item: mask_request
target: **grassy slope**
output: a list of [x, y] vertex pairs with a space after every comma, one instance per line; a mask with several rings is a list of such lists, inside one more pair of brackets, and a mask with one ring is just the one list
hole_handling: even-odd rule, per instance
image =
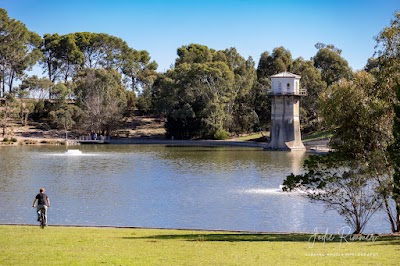
[[[332, 135], [332, 130], [324, 130], [326, 131], [321, 131], [315, 132], [311, 134], [306, 135], [302, 137], [302, 141], [304, 142], [318, 140], [330, 138]], [[264, 132], [263, 134], [259, 133], [250, 134], [245, 136], [234, 138], [234, 140], [241, 141], [250, 141], [258, 139], [264, 136], [269, 136], [269, 132]]]
[[324, 130], [326, 131], [321, 131], [315, 132], [311, 134], [304, 136], [303, 139], [304, 142], [315, 140], [326, 139], [331, 137], [333, 133], [332, 134], [332, 130]]
[[232, 140], [239, 141], [253, 141], [258, 139], [262, 137], [269, 136], [269, 132], [264, 132], [262, 133], [254, 133], [243, 136], [232, 138]]
[[100, 264], [113, 265], [314, 265], [397, 265], [400, 258], [400, 238], [380, 238], [375, 242], [362, 241], [349, 243], [327, 242], [318, 242], [312, 247], [308, 246], [310, 235], [246, 234], [188, 231], [140, 229], [49, 227], [42, 230], [37, 226], [33, 227], [25, 226], [0, 226], [0, 265], [38, 265], [45, 261], [45, 265], [96, 265]]

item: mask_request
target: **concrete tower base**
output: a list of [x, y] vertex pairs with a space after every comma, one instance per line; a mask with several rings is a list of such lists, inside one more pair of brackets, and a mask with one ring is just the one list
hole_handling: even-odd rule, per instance
[[274, 95], [272, 102], [272, 107], [270, 135], [270, 141], [267, 145], [266, 149], [275, 150], [304, 150], [306, 149], [301, 139], [300, 123], [299, 114], [299, 103], [300, 97], [295, 95]]

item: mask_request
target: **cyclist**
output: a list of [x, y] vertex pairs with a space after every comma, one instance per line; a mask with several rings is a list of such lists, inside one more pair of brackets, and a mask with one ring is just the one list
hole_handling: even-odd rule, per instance
[[46, 194], [45, 193], [44, 194], [45, 190], [44, 188], [40, 188], [40, 193], [36, 195], [36, 196], [33, 202], [32, 207], [35, 207], [35, 203], [37, 202], [37, 208], [38, 220], [36, 221], [40, 221], [40, 213], [43, 212], [45, 216], [45, 225], [47, 225], [47, 208], [50, 207], [50, 200]]

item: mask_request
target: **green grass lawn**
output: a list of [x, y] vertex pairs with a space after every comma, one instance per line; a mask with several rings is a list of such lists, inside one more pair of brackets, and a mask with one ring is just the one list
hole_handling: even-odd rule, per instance
[[321, 131], [315, 132], [311, 134], [303, 136], [303, 138], [302, 138], [304, 142], [315, 140], [325, 139], [329, 138], [333, 135], [333, 131], [331, 130], [324, 130], [326, 131]]
[[378, 237], [376, 241], [352, 241], [340, 243], [338, 237], [327, 241], [317, 240], [314, 245], [309, 240], [312, 235], [296, 234], [253, 234], [224, 232], [175, 230], [106, 228], [48, 227], [42, 230], [37, 226], [0, 226], [0, 265], [146, 265], [399, 265], [400, 253], [400, 237]]
[[233, 140], [238, 141], [252, 141], [258, 139], [262, 137], [269, 136], [269, 131], [261, 133], [254, 133], [239, 137], [234, 138]]
[[[305, 135], [302, 138], [303, 142], [305, 142], [315, 140], [326, 139], [331, 137], [333, 133], [332, 132], [334, 131], [330, 130], [324, 130], [326, 131], [321, 131], [315, 132], [311, 134]], [[256, 133], [250, 134], [243, 136], [234, 138], [234, 140], [241, 141], [250, 141], [258, 139], [262, 137], [267, 136], [269, 137], [270, 133], [269, 131], [261, 133]]]

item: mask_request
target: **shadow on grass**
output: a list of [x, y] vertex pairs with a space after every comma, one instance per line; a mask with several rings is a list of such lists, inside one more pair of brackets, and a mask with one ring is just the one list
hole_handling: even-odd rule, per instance
[[191, 234], [176, 234], [154, 235], [143, 237], [123, 237], [123, 239], [134, 240], [142, 239], [157, 240], [172, 240], [195, 241], [199, 241], [210, 242], [214, 241], [229, 242], [311, 242], [315, 241], [316, 243], [321, 242], [329, 243], [352, 242], [381, 242], [382, 245], [400, 245], [400, 237], [388, 236], [380, 237], [378, 235], [374, 241], [362, 239], [360, 240], [352, 240], [349, 235], [345, 241], [343, 237], [333, 235], [333, 238], [323, 240], [324, 235], [319, 235], [315, 236], [310, 234], [242, 234], [222, 233], [198, 234], [195, 233]]
[[378, 236], [376, 242], [380, 242], [375, 244], [379, 245], [399, 245], [400, 247], [400, 235], [396, 235], [398, 236]]
[[146, 239], [169, 240], [174, 240], [197, 241], [213, 241], [236, 242], [249, 242], [272, 241], [290, 241], [307, 242], [311, 235], [297, 234], [290, 235], [278, 234], [232, 234], [228, 233], [216, 234], [203, 234], [199, 233], [199, 234], [194, 233], [192, 234], [187, 234], [155, 235], [144, 237], [124, 237], [124, 239]]

